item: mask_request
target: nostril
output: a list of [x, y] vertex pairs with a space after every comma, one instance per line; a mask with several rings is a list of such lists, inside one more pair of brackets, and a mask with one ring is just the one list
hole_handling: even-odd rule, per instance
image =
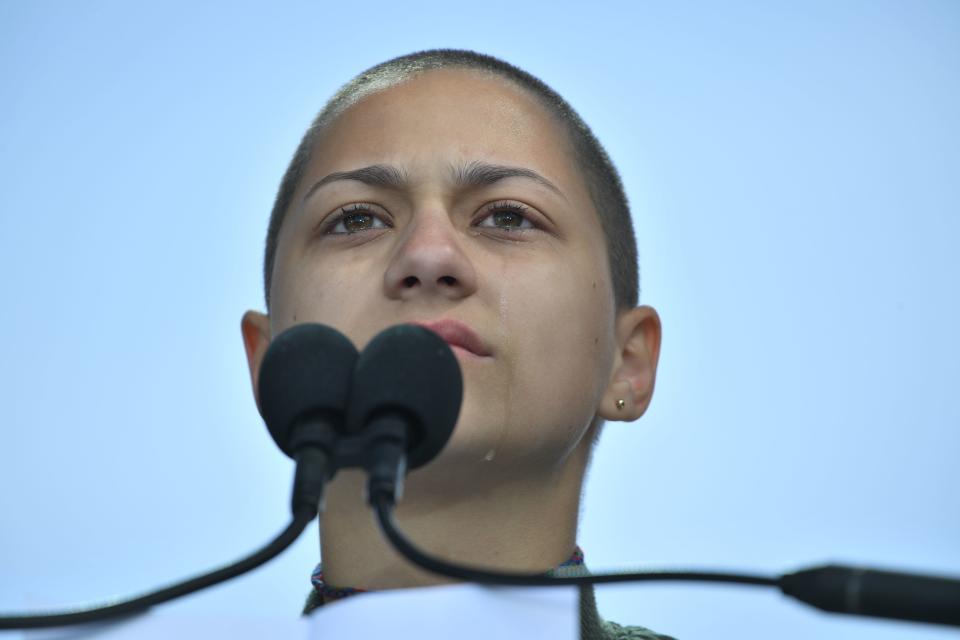
[[445, 285], [452, 286], [457, 284], [456, 278], [450, 276], [444, 276], [439, 278], [439, 282]]
[[414, 276], [407, 276], [403, 281], [403, 285], [408, 288], [411, 288], [418, 284], [418, 279]]

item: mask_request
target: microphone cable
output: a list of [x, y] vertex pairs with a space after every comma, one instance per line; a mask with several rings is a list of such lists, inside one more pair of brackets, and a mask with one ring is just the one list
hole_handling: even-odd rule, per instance
[[290, 546], [299, 536], [316, 515], [316, 511], [307, 508], [296, 511], [290, 524], [274, 539], [257, 551], [235, 562], [211, 571], [138, 596], [104, 604], [60, 611], [9, 615], [0, 613], [0, 630], [53, 627], [93, 622], [145, 613], [151, 607], [215, 585], [248, 572], [271, 560]]
[[389, 495], [382, 493], [371, 497], [371, 503], [382, 530], [394, 548], [415, 564], [422, 568], [442, 576], [478, 583], [512, 586], [552, 586], [569, 585], [582, 586], [594, 584], [639, 581], [689, 581], [766, 586], [778, 586], [778, 579], [773, 577], [743, 574], [734, 574], [714, 572], [668, 571], [634, 572], [623, 572], [599, 574], [578, 573], [578, 568], [560, 569], [561, 575], [549, 576], [541, 573], [493, 572], [482, 568], [451, 564], [428, 554], [414, 545], [399, 529], [393, 515], [394, 503]]
[[52, 627], [81, 624], [143, 613], [151, 607], [215, 585], [246, 573], [275, 558], [292, 544], [322, 509], [324, 487], [335, 471], [333, 453], [338, 439], [351, 378], [358, 355], [356, 348], [344, 335], [332, 328], [316, 324], [295, 325], [273, 339], [261, 365], [258, 381], [263, 416], [271, 436], [282, 451], [296, 462], [291, 501], [292, 521], [281, 533], [259, 550], [231, 564], [138, 596], [97, 605], [59, 611], [22, 614], [0, 614], [0, 630]]
[[960, 627], [960, 580], [946, 577], [927, 576], [838, 565], [819, 566], [773, 577], [738, 573], [691, 571], [657, 571], [590, 574], [578, 568], [566, 568], [555, 571], [552, 575], [494, 571], [446, 562], [421, 550], [402, 533], [394, 519], [395, 495], [387, 490], [369, 494], [369, 501], [384, 534], [397, 551], [419, 567], [442, 576], [488, 585], [529, 586], [579, 586], [640, 581], [675, 581], [737, 584], [777, 588], [783, 594], [824, 611], [946, 625]]
[[358, 440], [365, 454], [340, 459], [365, 469], [368, 475], [366, 496], [386, 537], [398, 552], [416, 565], [438, 575], [482, 584], [522, 586], [570, 586], [640, 581], [677, 581], [751, 585], [776, 588], [785, 595], [826, 611], [960, 626], [960, 581], [956, 578], [920, 575], [841, 565], [819, 566], [777, 576], [705, 571], [658, 571], [591, 574], [582, 569], [554, 571], [550, 575], [496, 571], [450, 563], [422, 551], [401, 532], [392, 514], [401, 494], [406, 471], [426, 464], [440, 452], [453, 432], [463, 395], [462, 378], [457, 360], [444, 339], [423, 327], [399, 325], [386, 329], [372, 339], [357, 360], [348, 407], [348, 433], [357, 433], [344, 441]]

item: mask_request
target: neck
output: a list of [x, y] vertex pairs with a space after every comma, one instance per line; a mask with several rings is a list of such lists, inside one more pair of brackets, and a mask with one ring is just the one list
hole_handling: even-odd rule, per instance
[[[408, 475], [405, 493], [394, 515], [402, 531], [422, 550], [448, 561], [498, 570], [545, 572], [568, 559], [576, 544], [577, 521], [587, 448], [579, 447], [559, 465], [549, 469], [516, 471], [530, 466], [504, 459], [468, 465], [429, 465]], [[419, 569], [395, 552], [380, 532], [372, 511], [363, 500], [364, 474], [353, 470], [339, 473], [327, 489], [326, 507], [321, 517], [321, 553], [326, 584], [373, 590], [444, 584], [453, 581]]]

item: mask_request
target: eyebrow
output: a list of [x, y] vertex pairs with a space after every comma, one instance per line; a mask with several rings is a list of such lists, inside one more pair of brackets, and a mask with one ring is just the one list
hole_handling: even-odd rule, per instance
[[565, 197], [559, 188], [550, 181], [535, 171], [526, 168], [491, 164], [479, 161], [475, 161], [461, 166], [451, 166], [451, 172], [454, 183], [458, 186], [466, 188], [472, 188], [491, 185], [501, 180], [512, 178], [523, 178], [532, 180], [551, 190], [561, 197]]
[[[454, 184], [461, 188], [476, 188], [490, 185], [509, 178], [522, 178], [531, 180], [549, 189], [565, 199], [566, 197], [557, 186], [537, 172], [526, 168], [492, 164], [479, 161], [475, 161], [461, 166], [450, 165], [450, 173]], [[334, 182], [346, 180], [358, 181], [364, 184], [398, 190], [408, 187], [411, 181], [407, 173], [401, 169], [390, 165], [377, 164], [348, 171], [335, 172], [323, 177], [311, 186], [303, 197], [304, 201], [320, 188]]]
[[398, 168], [388, 165], [373, 165], [353, 170], [332, 173], [325, 176], [312, 185], [303, 198], [305, 202], [315, 191], [328, 184], [339, 181], [348, 180], [357, 181], [365, 184], [395, 189], [401, 189], [409, 184], [409, 177]]

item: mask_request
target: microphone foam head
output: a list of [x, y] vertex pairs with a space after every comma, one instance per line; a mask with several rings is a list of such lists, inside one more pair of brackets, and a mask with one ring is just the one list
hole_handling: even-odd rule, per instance
[[330, 327], [313, 323], [294, 325], [274, 338], [268, 348], [260, 368], [258, 383], [261, 413], [276, 444], [290, 457], [295, 457], [291, 440], [296, 423], [306, 418], [320, 418], [342, 429], [350, 382], [359, 352], [345, 335]]
[[449, 439], [456, 424], [463, 396], [462, 376], [456, 357], [445, 341], [432, 331], [416, 325], [396, 325], [378, 334], [363, 351], [356, 366], [347, 423], [348, 430], [354, 433], [362, 429], [380, 413], [401, 413], [409, 417], [411, 424], [407, 449], [407, 464], [410, 469], [424, 465], [438, 455]]

